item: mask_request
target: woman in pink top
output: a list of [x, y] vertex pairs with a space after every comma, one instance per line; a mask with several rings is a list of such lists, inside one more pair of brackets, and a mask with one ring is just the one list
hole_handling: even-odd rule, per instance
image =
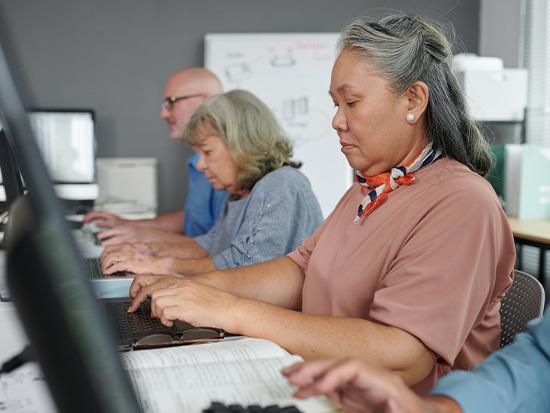
[[308, 358], [353, 356], [397, 372], [418, 392], [426, 392], [437, 378], [454, 368], [468, 369], [499, 347], [499, 301], [510, 285], [515, 254], [512, 234], [495, 193], [483, 177], [492, 166], [489, 147], [475, 124], [469, 119], [463, 95], [450, 67], [452, 55], [449, 44], [441, 32], [419, 17], [390, 16], [377, 22], [357, 20], [344, 29], [339, 42], [340, 53], [333, 68], [329, 92], [337, 109], [332, 122], [350, 166], [356, 170], [357, 180], [314, 234], [290, 255], [248, 267], [183, 278], [136, 277], [131, 288], [132, 312], [148, 296], [152, 297], [152, 312], [168, 325], [178, 319], [197, 325], [220, 327], [232, 333], [269, 339], [290, 351]]

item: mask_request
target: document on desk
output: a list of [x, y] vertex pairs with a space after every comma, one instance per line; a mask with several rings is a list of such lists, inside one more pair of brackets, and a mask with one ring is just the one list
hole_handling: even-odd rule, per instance
[[57, 409], [47, 387], [44, 377], [40, 369], [36, 363], [28, 363], [11, 373], [0, 376], [0, 412], [21, 413], [56, 413]]
[[220, 342], [196, 345], [130, 352], [122, 355], [125, 364], [145, 413], [199, 412], [208, 407], [212, 401], [219, 401], [227, 404], [236, 403], [245, 405], [256, 404], [264, 406], [275, 404], [282, 406], [295, 405], [304, 412], [329, 412], [335, 409], [325, 398], [314, 398], [303, 401], [292, 398], [293, 389], [281, 374], [282, 368], [301, 360], [299, 356], [293, 356], [274, 343], [265, 340], [242, 337], [227, 339]]

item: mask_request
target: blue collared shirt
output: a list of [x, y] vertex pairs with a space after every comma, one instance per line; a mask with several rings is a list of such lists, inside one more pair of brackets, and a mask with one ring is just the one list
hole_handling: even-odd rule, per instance
[[199, 154], [195, 153], [188, 159], [188, 191], [184, 207], [184, 221], [183, 225], [184, 231], [184, 235], [191, 236], [198, 236], [206, 233], [212, 228], [218, 217], [227, 198], [227, 193], [224, 191], [216, 191], [203, 173], [197, 170], [196, 165], [199, 158]]
[[249, 195], [240, 199], [229, 199], [215, 225], [207, 234], [195, 238], [195, 240], [212, 258], [217, 269], [233, 268], [252, 264], [283, 256], [295, 249], [308, 237], [312, 234], [322, 221], [321, 209], [308, 180], [301, 172], [289, 166], [283, 166], [267, 174], [255, 183]]
[[513, 343], [494, 353], [470, 372], [456, 371], [441, 379], [432, 390], [432, 394], [446, 396], [455, 400], [461, 407], [465, 413], [513, 412], [540, 413], [550, 413], [550, 314], [548, 310], [543, 317], [530, 323], [529, 331], [518, 335]]

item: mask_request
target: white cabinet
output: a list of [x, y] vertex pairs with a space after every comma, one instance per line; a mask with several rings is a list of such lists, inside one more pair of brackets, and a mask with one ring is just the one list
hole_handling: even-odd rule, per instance
[[500, 70], [472, 70], [458, 71], [456, 75], [464, 92], [471, 116], [475, 120], [487, 122], [504, 122], [523, 121], [525, 114], [525, 109], [527, 105], [527, 83], [528, 73], [526, 69], [504, 69]]

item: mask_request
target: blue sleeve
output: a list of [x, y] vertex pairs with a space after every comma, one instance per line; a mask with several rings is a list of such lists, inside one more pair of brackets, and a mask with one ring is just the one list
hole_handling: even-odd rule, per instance
[[494, 353], [470, 372], [456, 371], [444, 377], [437, 383], [432, 391], [432, 395], [440, 395], [452, 398], [459, 404], [465, 413], [508, 412], [545, 413], [550, 412], [550, 314], [533, 322], [528, 333], [519, 334], [513, 343]]
[[302, 185], [301, 176], [296, 183], [294, 179], [272, 179], [278, 176], [274, 176], [264, 182], [250, 194], [251, 198], [246, 210], [244, 220], [235, 237], [231, 242], [230, 247], [213, 257], [217, 269], [222, 269], [254, 264], [285, 255], [296, 248], [306, 238], [311, 235], [322, 221], [322, 214], [318, 203], [305, 177]]

